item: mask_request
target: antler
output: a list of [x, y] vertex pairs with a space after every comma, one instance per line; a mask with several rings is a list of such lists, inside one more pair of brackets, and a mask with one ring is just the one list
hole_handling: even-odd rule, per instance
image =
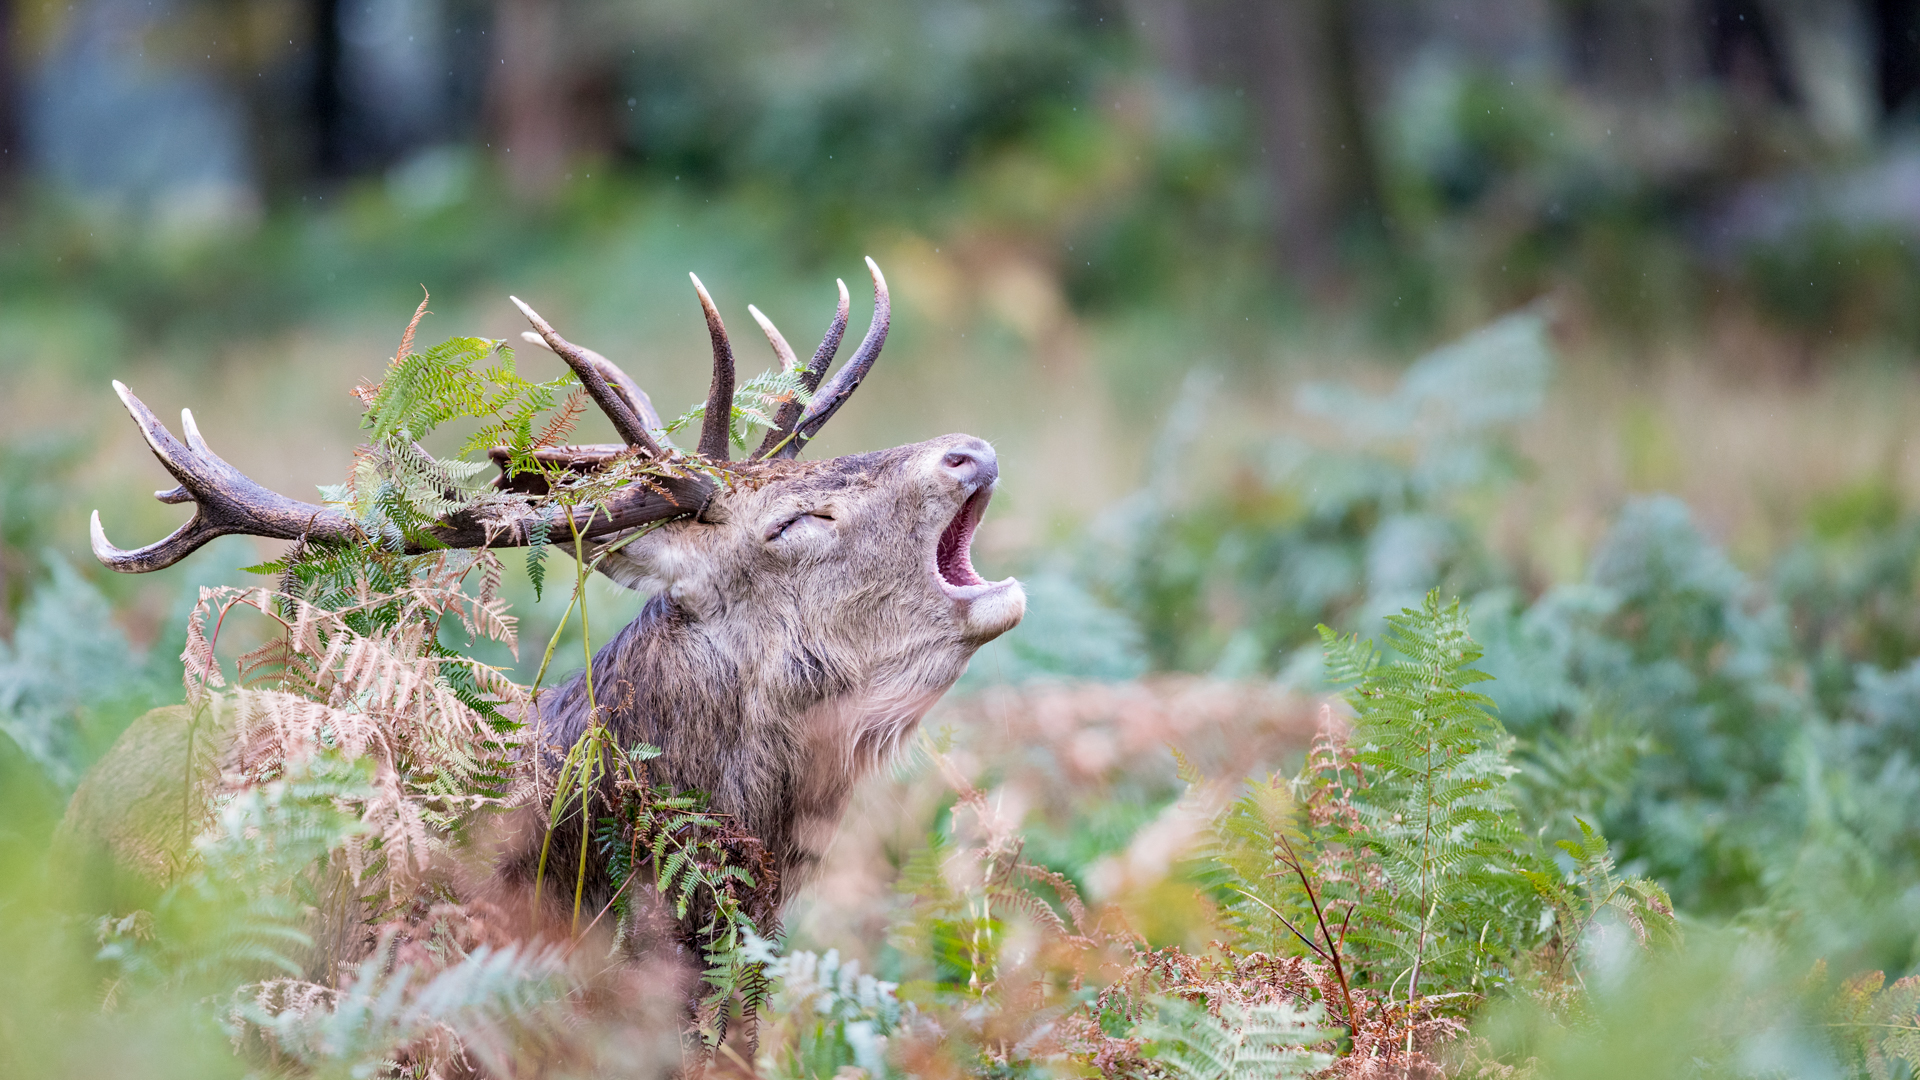
[[[773, 454], [778, 458], [794, 458], [852, 394], [876, 361], [884, 344], [890, 325], [890, 295], [883, 275], [874, 260], [870, 258], [865, 259], [873, 281], [875, 310], [870, 327], [855, 353], [826, 386], [815, 395], [794, 427], [792, 437]], [[828, 336], [835, 350], [845, 326], [845, 291], [842, 283], [842, 310]], [[832, 351], [825, 341], [815, 359], [822, 373], [831, 359]]]
[[[803, 411], [797, 400], [783, 403], [776, 412], [773, 425], [751, 457], [794, 458], [853, 393], [879, 356], [890, 326], [890, 295], [883, 275], [873, 259], [865, 259], [874, 283], [875, 311], [871, 326], [852, 358]], [[731, 345], [714, 303], [697, 276], [691, 275], [702, 305], [713, 349], [714, 373], [704, 415], [698, 451], [719, 462], [729, 460], [727, 431], [734, 381], [734, 360]], [[801, 383], [810, 394], [816, 389], [837, 352], [848, 322], [850, 299], [844, 280], [837, 280], [839, 299], [835, 315], [820, 346], [804, 369], [799, 369]], [[798, 357], [773, 322], [751, 304], [748, 310], [766, 335], [784, 371], [795, 371]]]
[[[640, 448], [656, 459], [663, 456], [662, 450], [647, 428], [660, 425], [646, 394], [613, 363], [599, 354], [566, 341], [536, 312], [518, 297], [509, 297], [534, 327], [542, 341], [573, 370], [585, 389], [629, 446]], [[618, 385], [625, 396], [615, 391], [613, 385]]]
[[748, 304], [748, 312], [763, 331], [781, 364], [783, 373], [793, 373], [798, 363], [797, 356], [791, 346], [770, 319], [753, 304]]
[[[637, 414], [643, 426], [650, 432], [665, 428], [648, 394], [628, 375], [604, 356], [586, 347], [574, 345], [580, 355], [599, 369], [603, 377], [616, 392], [626, 398], [626, 402]], [[522, 331], [521, 337], [526, 342], [552, 352], [551, 346], [536, 331]]]
[[[838, 298], [836, 313], [818, 349], [800, 374], [801, 385], [810, 394], [815, 390], [836, 355], [848, 323], [850, 308], [850, 295], [843, 279], [836, 279]], [[800, 417], [803, 407], [797, 398], [782, 403], [774, 418], [774, 424], [752, 456], [757, 460], [777, 450], [791, 435], [795, 421]], [[749, 309], [770, 339], [786, 370], [792, 370], [793, 352], [770, 321], [750, 305]]]
[[735, 377], [734, 357], [724, 324], [710, 296], [697, 276], [689, 273], [702, 306], [710, 337], [713, 357], [713, 374], [703, 417], [697, 451], [713, 461], [729, 461], [730, 426]]
[[[164, 540], [128, 551], [109, 543], [96, 510], [90, 524], [93, 552], [108, 568], [131, 574], [169, 567], [217, 536], [236, 534], [291, 540], [344, 541], [363, 535], [358, 521], [339, 510], [287, 498], [257, 484], [210, 450], [188, 410], [182, 410], [182, 443], [118, 380], [113, 385], [158, 460], [180, 483], [155, 495], [163, 503], [194, 503], [194, 517]], [[647, 394], [617, 366], [598, 353], [567, 341], [526, 303], [511, 298], [536, 331], [522, 336], [551, 350], [569, 366], [627, 445], [542, 448], [534, 454], [543, 464], [579, 472], [593, 471], [635, 448], [659, 461], [669, 456], [651, 433], [664, 428]], [[873, 320], [855, 354], [803, 411], [797, 401], [783, 402], [754, 458], [796, 456], [852, 394], [877, 360], [890, 326], [890, 296], [878, 264], [868, 258], [876, 298]], [[702, 510], [717, 488], [712, 479], [694, 474], [658, 476], [619, 488], [602, 503], [573, 509], [571, 527], [591, 538]], [[715, 366], [697, 449], [709, 460], [727, 462], [734, 375], [733, 349], [711, 298], [696, 276], [692, 279], [707, 319]], [[537, 522], [529, 517], [503, 525], [466, 512], [445, 518], [428, 531], [435, 545], [456, 548], [527, 546]], [[799, 374], [801, 385], [814, 392], [835, 357], [847, 326], [850, 302], [845, 282], [840, 280], [837, 311], [819, 347]], [[798, 358], [779, 331], [757, 308], [749, 308], [787, 372], [795, 371]], [[503, 483], [508, 488], [537, 494], [544, 491], [544, 479], [516, 478]]]
[[[115, 380], [114, 388], [141, 430], [153, 454], [180, 484], [154, 494], [164, 503], [193, 502], [196, 513], [185, 525], [161, 541], [133, 550], [118, 549], [107, 539], [97, 509], [89, 522], [95, 557], [112, 570], [139, 574], [169, 567], [218, 536], [236, 534], [291, 540], [346, 541], [363, 535], [358, 523], [342, 511], [290, 499], [259, 485], [214, 453], [205, 443], [189, 410], [182, 411], [182, 428], [187, 440], [183, 445], [126, 386]], [[701, 511], [716, 487], [711, 479], [695, 474], [683, 476], [661, 476], [620, 488], [604, 504], [574, 508], [570, 526], [589, 538], [620, 532], [651, 522]], [[527, 518], [499, 527], [471, 515], [455, 515], [428, 531], [438, 546], [454, 548], [503, 548], [528, 546], [536, 521]], [[408, 545], [409, 554], [426, 550], [425, 546]]]
[[90, 526], [92, 548], [97, 558], [111, 569], [132, 574], [166, 568], [216, 537], [235, 533], [285, 539], [345, 539], [359, 532], [353, 520], [339, 511], [286, 498], [253, 482], [211, 451], [201, 436], [189, 410], [182, 410], [182, 427], [188, 442], [183, 446], [125, 385], [116, 380], [112, 387], [135, 420], [153, 453], [180, 485], [154, 494], [163, 503], [194, 502], [195, 516], [164, 540], [130, 551], [117, 548], [106, 539], [98, 510], [93, 511]]

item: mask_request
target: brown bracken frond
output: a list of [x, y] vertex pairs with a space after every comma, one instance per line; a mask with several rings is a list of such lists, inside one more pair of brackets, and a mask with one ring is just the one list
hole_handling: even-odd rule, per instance
[[405, 331], [398, 349], [394, 358], [396, 362], [410, 355], [413, 341], [418, 327], [424, 316], [428, 313], [427, 306], [430, 295], [423, 284], [423, 297]]
[[530, 449], [542, 449], [558, 445], [572, 431], [586, 407], [586, 395], [580, 391], [573, 391], [565, 400], [549, 421], [534, 437]]

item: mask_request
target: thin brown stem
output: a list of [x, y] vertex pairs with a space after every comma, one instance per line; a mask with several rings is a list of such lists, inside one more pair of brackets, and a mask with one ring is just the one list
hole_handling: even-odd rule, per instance
[[589, 737], [581, 741], [590, 748], [580, 771], [582, 792], [580, 853], [578, 862], [572, 919], [576, 937], [584, 889], [588, 849], [591, 845], [591, 797], [599, 779], [593, 766], [604, 751], [605, 730], [597, 707], [593, 678], [590, 624], [587, 599], [584, 594], [586, 585], [587, 563], [584, 556], [583, 539], [577, 523], [571, 518], [576, 566], [576, 580], [583, 639], [583, 653], [585, 658], [584, 683], [589, 703]]
[[1324, 960], [1332, 959], [1320, 946], [1305, 935], [1279, 910], [1246, 889], [1238, 889], [1242, 895], [1264, 907], [1305, 945]]
[[[1284, 861], [1300, 880], [1309, 898], [1320, 932], [1326, 940], [1329, 952], [1324, 954], [1331, 962], [1342, 991], [1344, 1008], [1347, 1015], [1350, 1029], [1357, 1032], [1357, 1022], [1355, 1017], [1350, 986], [1343, 965], [1340, 946], [1333, 938], [1325, 916], [1323, 908], [1297, 853], [1284, 835], [1280, 835], [1279, 839], [1285, 851]], [[1343, 944], [1345, 933], [1344, 924], [1340, 940]], [[1353, 911], [1349, 907], [1348, 919]]]

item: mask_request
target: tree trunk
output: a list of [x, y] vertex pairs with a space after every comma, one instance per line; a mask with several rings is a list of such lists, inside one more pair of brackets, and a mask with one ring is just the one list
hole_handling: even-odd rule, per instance
[[13, 0], [0, 0], [0, 191], [6, 190], [24, 169], [20, 113], [21, 101], [15, 7]]
[[1708, 43], [1701, 25], [1705, 13], [1684, 3], [1637, 0], [1569, 0], [1559, 7], [1570, 73], [1575, 82], [1602, 96], [1636, 102], [1665, 99], [1683, 91], [1708, 75]]
[[1709, 69], [1714, 77], [1727, 85], [1734, 94], [1755, 104], [1796, 104], [1798, 97], [1776, 21], [1761, 0], [1705, 0], [1703, 7]]
[[1913, 105], [1920, 90], [1920, 0], [1868, 0], [1868, 13], [1874, 42], [1879, 100], [1883, 115], [1890, 118]]
[[342, 176], [347, 172], [347, 157], [344, 98], [342, 91], [342, 44], [340, 30], [340, 0], [312, 0], [310, 29], [312, 62], [309, 107], [312, 136], [312, 169], [317, 176], [330, 179]]
[[1318, 286], [1328, 285], [1338, 269], [1340, 235], [1368, 209], [1379, 207], [1377, 172], [1363, 93], [1355, 0], [1133, 0], [1128, 10], [1164, 66], [1187, 79], [1233, 91], [1247, 102], [1248, 117], [1269, 184], [1274, 251], [1281, 268]]
[[488, 105], [493, 133], [492, 150], [516, 196], [542, 202], [556, 193], [565, 177], [571, 145], [570, 81], [561, 70], [561, 35], [559, 0], [502, 0], [497, 4], [494, 33], [497, 53], [489, 70]]

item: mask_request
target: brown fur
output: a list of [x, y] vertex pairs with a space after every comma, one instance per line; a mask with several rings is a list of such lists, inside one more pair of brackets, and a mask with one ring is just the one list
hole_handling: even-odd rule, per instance
[[[776, 907], [808, 879], [828, 849], [856, 782], [899, 746], [982, 644], [1018, 623], [1025, 595], [1012, 579], [963, 591], [943, 590], [934, 567], [935, 544], [971, 496], [998, 476], [990, 446], [969, 436], [951, 435], [921, 443], [822, 462], [741, 462], [698, 519], [672, 521], [606, 557], [600, 569], [620, 583], [655, 594], [640, 614], [594, 657], [595, 701], [621, 746], [649, 743], [663, 752], [649, 768], [653, 782], [709, 793], [711, 807], [767, 846], [777, 874]], [[77, 790], [62, 830], [68, 850], [93, 853], [149, 892], [167, 881], [190, 836], [180, 828], [181, 807], [206, 804], [183, 790], [186, 717], [178, 707], [154, 711], [131, 727]], [[546, 835], [539, 805], [513, 816], [491, 844], [490, 889], [510, 911], [529, 910], [513, 898], [533, 883]], [[590, 721], [584, 678], [577, 676], [538, 699], [537, 742], [553, 760], [587, 730]], [[580, 840], [577, 816], [547, 850], [553, 909], [536, 915], [535, 935], [568, 925]], [[583, 900], [599, 912], [611, 895], [604, 869], [591, 859]], [[983, 466], [969, 482], [941, 465], [955, 452]]]
[[[922, 443], [821, 462], [747, 463], [697, 520], [676, 520], [607, 557], [600, 568], [617, 582], [655, 594], [638, 618], [613, 638], [593, 659], [594, 699], [622, 747], [645, 742], [663, 751], [650, 768], [655, 782], [709, 793], [710, 806], [765, 843], [774, 858], [784, 899], [811, 875], [832, 840], [855, 783], [899, 746], [938, 697], [960, 676], [975, 649], [1019, 622], [1025, 596], [1010, 578], [963, 599], [942, 588], [933, 564], [935, 544], [976, 489], [998, 476], [989, 446], [966, 435], [952, 435]], [[590, 723], [585, 680], [579, 675], [539, 701], [538, 740], [554, 754], [578, 740]], [[510, 842], [501, 870], [505, 884], [532, 882], [545, 829], [528, 819]], [[556, 831], [548, 868], [575, 866], [578, 825]], [[942, 465], [956, 453], [986, 463], [984, 478], [968, 484]], [[604, 875], [595, 871], [586, 888], [596, 910], [611, 890]]]

